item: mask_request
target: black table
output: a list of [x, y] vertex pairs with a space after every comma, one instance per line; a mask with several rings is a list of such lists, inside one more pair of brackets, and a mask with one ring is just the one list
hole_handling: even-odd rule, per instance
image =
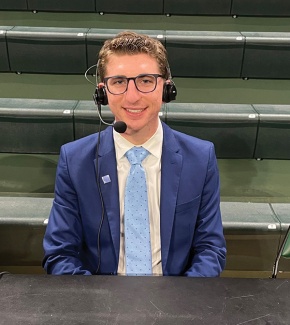
[[0, 324], [10, 325], [19, 324], [23, 325], [30, 324], [111, 324], [192, 324], [197, 325], [201, 324], [268, 325], [290, 324], [290, 279], [249, 279], [213, 278], [157, 277], [85, 276], [7, 275], [2, 276], [0, 283]]

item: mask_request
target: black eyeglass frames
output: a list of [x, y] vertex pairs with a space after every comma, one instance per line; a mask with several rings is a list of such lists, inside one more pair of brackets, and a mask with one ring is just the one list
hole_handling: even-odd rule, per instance
[[127, 91], [129, 82], [131, 80], [133, 80], [137, 90], [143, 93], [148, 93], [153, 92], [156, 88], [157, 84], [157, 80], [159, 77], [163, 77], [162, 75], [158, 74], [140, 74], [139, 76], [133, 77], [128, 78], [124, 76], [113, 76], [104, 78], [104, 82], [107, 89], [111, 94], [118, 95], [125, 93]]

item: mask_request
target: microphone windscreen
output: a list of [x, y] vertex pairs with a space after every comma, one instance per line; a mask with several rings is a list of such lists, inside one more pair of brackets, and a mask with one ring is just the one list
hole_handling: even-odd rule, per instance
[[127, 127], [126, 123], [122, 121], [119, 121], [115, 122], [113, 126], [115, 131], [119, 133], [124, 133], [126, 131]]

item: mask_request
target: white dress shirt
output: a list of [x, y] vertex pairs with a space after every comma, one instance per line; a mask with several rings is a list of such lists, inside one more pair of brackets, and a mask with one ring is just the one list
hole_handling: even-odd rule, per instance
[[[160, 195], [161, 173], [161, 160], [163, 137], [163, 131], [161, 123], [159, 119], [159, 125], [154, 135], [141, 146], [149, 151], [151, 153], [143, 160], [142, 165], [145, 171], [146, 175], [149, 211], [150, 232], [152, 259], [152, 271], [153, 275], [162, 275], [161, 252], [160, 227]], [[124, 228], [124, 200], [126, 180], [131, 166], [125, 155], [126, 152], [135, 145], [131, 143], [114, 130], [113, 135], [115, 146], [117, 165], [119, 191], [120, 213], [120, 248], [118, 268], [118, 275], [126, 275]]]

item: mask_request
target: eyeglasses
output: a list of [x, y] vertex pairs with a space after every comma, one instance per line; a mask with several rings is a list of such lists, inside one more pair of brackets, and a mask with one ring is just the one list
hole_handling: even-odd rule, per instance
[[157, 83], [157, 79], [158, 77], [162, 77], [162, 75], [158, 74], [141, 74], [137, 76], [129, 78], [122, 76], [116, 76], [108, 77], [104, 78], [104, 82], [107, 88], [107, 89], [111, 94], [118, 95], [125, 93], [127, 91], [129, 82], [131, 80], [133, 80], [138, 91], [142, 92], [143, 93], [148, 93], [152, 92], [156, 89]]

